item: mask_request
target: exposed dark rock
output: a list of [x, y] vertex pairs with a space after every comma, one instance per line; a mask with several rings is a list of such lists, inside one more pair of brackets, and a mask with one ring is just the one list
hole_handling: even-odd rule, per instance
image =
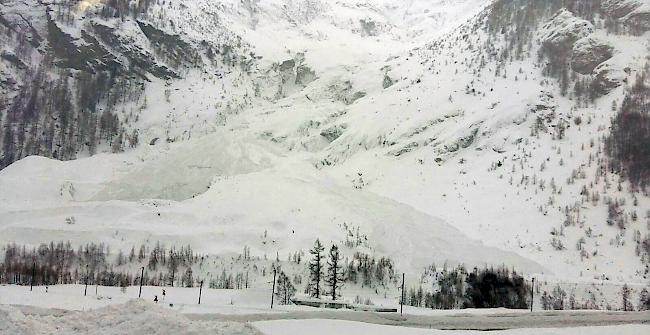
[[602, 9], [605, 14], [610, 17], [614, 19], [619, 19], [629, 14], [636, 9], [641, 6], [640, 2], [636, 0], [604, 0], [602, 3]]
[[198, 53], [194, 47], [177, 35], [168, 34], [163, 31], [152, 26], [152, 25], [142, 21], [137, 21], [138, 25], [144, 34], [151, 43], [157, 53], [165, 56], [165, 60], [169, 62], [173, 66], [179, 66], [184, 63], [189, 65], [198, 63], [200, 60]]
[[609, 67], [605, 66], [600, 66], [595, 69], [595, 75], [593, 83], [593, 89], [598, 96], [603, 96], [607, 94], [613, 90], [621, 85], [620, 81], [612, 76]]
[[632, 31], [639, 34], [645, 32], [650, 31], [650, 10], [645, 11], [638, 11], [630, 14], [623, 19], [624, 24], [632, 29]]
[[0, 54], [0, 58], [1, 58], [7, 61], [18, 68], [22, 70], [26, 69], [27, 65], [14, 54], [6, 51], [4, 51]]
[[382, 82], [382, 86], [385, 90], [386, 89], [390, 87], [394, 84], [393, 80], [387, 75], [389, 74], [385, 74]]
[[48, 35], [49, 43], [55, 55], [58, 59], [57, 64], [62, 67], [75, 69], [93, 73], [99, 70], [106, 70], [114, 68], [117, 63], [114, 56], [104, 49], [100, 43], [92, 36], [86, 33], [83, 34], [81, 39], [72, 36], [64, 32], [52, 18], [48, 12]]
[[[142, 77], [146, 77], [145, 72], [150, 72], [153, 76], [164, 79], [177, 78], [180, 76], [167, 67], [158, 63], [153, 55], [128, 39], [118, 35], [114, 28], [97, 23], [93, 23], [92, 27], [94, 32], [106, 45], [110, 45], [118, 52], [126, 56], [130, 63], [130, 70], [136, 72]], [[121, 68], [125, 66], [120, 64]]]
[[295, 83], [298, 85], [305, 87], [316, 79], [316, 73], [312, 69], [305, 65], [299, 65], [296, 69], [296, 76]]
[[325, 129], [321, 131], [320, 135], [326, 138], [328, 142], [332, 142], [339, 138], [343, 133], [344, 128], [340, 126], [332, 126], [332, 127]]

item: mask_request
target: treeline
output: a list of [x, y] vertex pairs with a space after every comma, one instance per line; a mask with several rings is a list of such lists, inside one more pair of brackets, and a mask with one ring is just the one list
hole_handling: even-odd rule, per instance
[[491, 268], [480, 269], [474, 268], [472, 272], [468, 272], [462, 265], [454, 269], [449, 270], [445, 268], [440, 272], [434, 267], [429, 268], [424, 274], [433, 280], [431, 290], [424, 289], [421, 285], [418, 289], [411, 288], [403, 303], [411, 306], [438, 309], [483, 308], [497, 308], [524, 309], [529, 308], [531, 287], [522, 276], [503, 267], [495, 269]]
[[168, 249], [159, 243], [150, 250], [143, 244], [137, 250], [133, 246], [128, 254], [119, 251], [117, 255], [112, 255], [108, 245], [91, 243], [79, 247], [75, 250], [69, 242], [51, 242], [34, 248], [9, 243], [5, 248], [4, 258], [0, 266], [0, 283], [7, 284], [27, 285], [84, 284], [108, 286], [127, 286], [140, 284], [141, 266], [146, 269], [142, 280], [145, 285], [158, 286], [176, 285], [192, 287], [196, 284], [192, 272], [192, 266], [204, 258], [194, 253], [189, 245], [178, 249], [174, 247]]

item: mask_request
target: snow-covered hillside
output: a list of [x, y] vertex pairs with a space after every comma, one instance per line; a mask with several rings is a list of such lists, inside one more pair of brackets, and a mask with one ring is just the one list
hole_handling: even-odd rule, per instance
[[[608, 165], [607, 142], [613, 119], [634, 87], [648, 85], [648, 3], [640, 0], [609, 0], [582, 6], [581, 2], [505, 0], [492, 1], [282, 0], [199, 0], [148, 4], [136, 17], [104, 14], [102, 1], [82, 1], [67, 12], [54, 2], [36, 1], [29, 12], [24, 2], [8, 1], [0, 6], [5, 32], [20, 27], [49, 35], [47, 46], [32, 46], [17, 58], [43, 64], [45, 56], [53, 57], [53, 67], [45, 75], [56, 81], [68, 75], [74, 78], [71, 90], [81, 95], [84, 70], [104, 71], [108, 58], [124, 71], [139, 71], [139, 78], [118, 77], [138, 88], [117, 102], [101, 96], [93, 109], [110, 109], [120, 122], [112, 137], [102, 133], [97, 144], [73, 147], [65, 158], [41, 149], [43, 156], [77, 160], [60, 161], [42, 157], [26, 157], [0, 170], [0, 243], [14, 242], [35, 245], [52, 241], [103, 242], [123, 251], [144, 243], [189, 244], [200, 253], [235, 255], [247, 245], [255, 255], [283, 258], [308, 249], [317, 237], [329, 244], [343, 242], [351, 228], [366, 236], [368, 243], [355, 248], [380, 256], [391, 256], [399, 269], [415, 279], [431, 264], [504, 265], [546, 278], [576, 282], [608, 281], [647, 283], [650, 254], [650, 197]], [[3, 56], [1, 72], [20, 79], [1, 87], [9, 98], [30, 82], [13, 57]], [[51, 52], [53, 30], [87, 56], [83, 64], [63, 64], [76, 57]], [[9, 32], [2, 40], [3, 55], [15, 55], [24, 33]], [[42, 127], [60, 130], [47, 112], [26, 126], [34, 133]], [[3, 150], [17, 159], [32, 153], [25, 146], [9, 146], [5, 135]], [[19, 14], [31, 12], [42, 27], [24, 28]], [[4, 112], [0, 121], [9, 124], [11, 113]], [[15, 119], [12, 137], [23, 124]], [[13, 106], [21, 99], [0, 106]]]

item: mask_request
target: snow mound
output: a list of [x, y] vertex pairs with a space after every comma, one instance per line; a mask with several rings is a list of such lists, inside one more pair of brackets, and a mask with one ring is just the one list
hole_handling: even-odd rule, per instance
[[25, 315], [16, 308], [8, 306], [0, 306], [0, 334], [22, 334], [26, 335], [35, 334], [100, 334], [104, 335], [119, 334], [240, 334], [259, 334], [246, 324], [240, 323], [218, 322], [205, 322], [191, 321], [184, 316], [180, 314], [159, 306], [139, 300], [133, 300], [122, 305], [117, 305], [87, 312], [76, 312], [66, 313], [60, 316], [47, 316]]

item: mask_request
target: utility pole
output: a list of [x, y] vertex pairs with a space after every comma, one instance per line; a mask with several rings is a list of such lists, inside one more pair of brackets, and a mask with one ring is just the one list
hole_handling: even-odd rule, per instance
[[35, 274], [35, 262], [34, 260], [32, 270], [32, 274], [30, 284], [30, 291], [33, 291], [33, 287]]
[[202, 287], [204, 282], [205, 281], [201, 280], [200, 285], [200, 290], [199, 295], [198, 302], [199, 306], [201, 303]]
[[533, 312], [534, 298], [534, 287], [535, 279], [533, 276], [532, 280], [531, 289], [531, 312]]
[[171, 287], [174, 287], [174, 273], [175, 271], [173, 267], [172, 266], [171, 282]]
[[89, 268], [87, 263], [86, 268], [86, 274], [85, 285], [84, 296], [87, 296], [87, 291], [89, 276]]
[[274, 298], [275, 289], [276, 277], [276, 270], [274, 266], [273, 273], [273, 283], [272, 288], [271, 305], [271, 309], [273, 308]]
[[142, 289], [143, 281], [144, 271], [144, 267], [142, 267], [141, 270], [140, 284], [139, 293], [139, 298], [141, 298]]
[[404, 293], [405, 281], [405, 273], [403, 273], [403, 279], [401, 288], [401, 292], [400, 309], [400, 315], [403, 315], [403, 307], [405, 295]]

